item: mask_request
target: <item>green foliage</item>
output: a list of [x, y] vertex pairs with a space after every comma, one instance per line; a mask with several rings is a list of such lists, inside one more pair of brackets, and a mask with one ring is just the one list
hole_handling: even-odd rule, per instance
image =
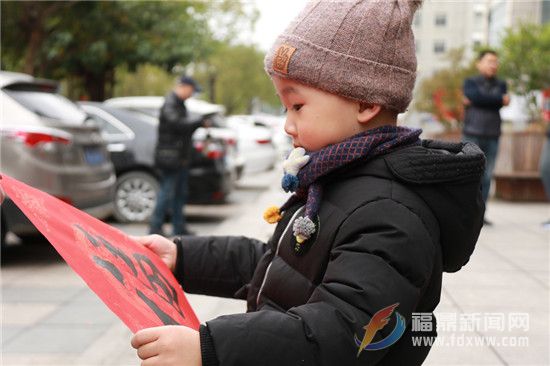
[[280, 104], [269, 78], [263, 68], [264, 53], [253, 46], [241, 45], [232, 46], [219, 42], [216, 48], [206, 62], [196, 65], [195, 75], [199, 81], [205, 88], [206, 97], [212, 102], [225, 105], [228, 114], [245, 113], [250, 112], [256, 99], [269, 105], [274, 106]]
[[531, 121], [535, 121], [541, 119], [539, 106], [537, 106], [535, 92], [550, 88], [550, 22], [542, 25], [530, 24], [525, 24], [521, 25], [515, 30], [509, 29], [503, 39], [500, 51], [501, 69], [502, 75], [506, 77], [509, 81], [510, 89], [516, 94], [527, 97], [528, 105]]
[[[209, 24], [213, 16], [240, 16], [240, 3], [226, 0], [220, 2], [184, 1], [83, 1], [77, 2], [33, 1], [17, 2], [1, 1], [2, 21], [2, 68], [57, 79], [67, 78], [69, 88], [80, 88], [94, 100], [101, 100], [111, 93], [115, 79], [115, 69], [120, 66], [126, 67], [132, 72], [139, 65], [146, 63], [157, 65], [167, 70], [204, 58], [212, 51], [213, 37]], [[70, 95], [77, 94], [71, 90]]]
[[[414, 108], [419, 111], [428, 112], [434, 114], [439, 121], [444, 125], [446, 129], [460, 128], [463, 117], [463, 106], [462, 85], [465, 78], [476, 74], [475, 61], [472, 61], [468, 66], [464, 66], [464, 48], [457, 48], [449, 51], [446, 57], [449, 63], [449, 67], [436, 71], [431, 77], [423, 79], [416, 94]], [[436, 102], [438, 94], [442, 102], [439, 106]]]
[[516, 30], [508, 30], [502, 42], [502, 46], [499, 52], [501, 64], [501, 74], [510, 80], [510, 87], [516, 94], [525, 95], [532, 91], [545, 89], [550, 87], [550, 22], [543, 25], [527, 24], [522, 25]]
[[175, 76], [158, 66], [150, 64], [144, 64], [137, 67], [134, 72], [130, 72], [126, 66], [117, 67], [115, 75], [115, 86], [113, 92], [113, 97], [126, 96], [143, 96], [147, 95], [158, 96], [163, 96], [173, 87], [175, 80]]
[[259, 17], [259, 10], [255, 7], [253, 2], [249, 1], [221, 0], [210, 1], [209, 14], [210, 23], [214, 39], [225, 44], [235, 45], [241, 34], [253, 31], [256, 23]]

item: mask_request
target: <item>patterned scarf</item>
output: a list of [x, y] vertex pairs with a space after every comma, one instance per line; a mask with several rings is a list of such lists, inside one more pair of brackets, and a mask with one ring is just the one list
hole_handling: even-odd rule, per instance
[[295, 192], [281, 208], [271, 207], [264, 213], [264, 219], [271, 223], [276, 223], [282, 218], [280, 212], [284, 211], [298, 201], [306, 201], [304, 215], [296, 219], [293, 225], [293, 230], [296, 241], [295, 251], [300, 252], [301, 244], [315, 233], [316, 229], [315, 223], [323, 193], [322, 185], [319, 179], [328, 175], [338, 169], [354, 162], [365, 162], [377, 156], [408, 146], [420, 144], [419, 136], [423, 130], [387, 125], [363, 132], [353, 136], [348, 139], [336, 144], [330, 145], [320, 150], [307, 155], [303, 148], [295, 148], [283, 164], [285, 174], [282, 180], [282, 188], [287, 192]]

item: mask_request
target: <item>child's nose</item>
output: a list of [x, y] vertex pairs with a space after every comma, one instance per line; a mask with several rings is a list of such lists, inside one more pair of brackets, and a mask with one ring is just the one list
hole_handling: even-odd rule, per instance
[[285, 131], [288, 135], [293, 136], [296, 134], [296, 128], [295, 124], [291, 119], [291, 118], [287, 116], [284, 128]]

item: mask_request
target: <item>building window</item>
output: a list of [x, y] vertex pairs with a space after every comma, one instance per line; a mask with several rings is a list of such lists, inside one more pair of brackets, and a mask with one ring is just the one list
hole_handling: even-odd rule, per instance
[[441, 14], [436, 14], [435, 19], [435, 25], [441, 27], [446, 26], [447, 22], [447, 19], [446, 14], [440, 13]]
[[434, 44], [434, 53], [439, 54], [440, 54], [445, 52], [445, 42], [443, 41], [435, 41]]
[[483, 21], [484, 16], [483, 12], [478, 10], [479, 11], [475, 11], [474, 16], [474, 20], [475, 24], [481, 24]]
[[417, 12], [414, 17], [414, 23], [413, 23], [415, 27], [417, 27], [421, 26], [421, 13], [419, 12]]
[[550, 22], [550, 0], [543, 0], [542, 5], [542, 12], [541, 23], [544, 24], [548, 22]]

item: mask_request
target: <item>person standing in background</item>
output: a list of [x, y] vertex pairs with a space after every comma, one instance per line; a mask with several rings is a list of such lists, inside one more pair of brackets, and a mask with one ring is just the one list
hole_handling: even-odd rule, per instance
[[158, 139], [155, 151], [155, 167], [160, 171], [160, 190], [157, 197], [157, 203], [150, 222], [149, 233], [154, 234], [162, 234], [162, 227], [171, 198], [173, 236], [193, 234], [187, 229], [183, 210], [186, 202], [188, 187], [189, 168], [192, 144], [192, 136], [195, 130], [204, 125], [204, 121], [190, 122], [188, 118], [185, 100], [201, 90], [195, 80], [190, 77], [184, 75], [179, 78], [178, 82], [172, 91], [166, 95], [165, 100], [160, 112], [158, 131]]
[[[482, 183], [482, 197], [486, 204], [489, 196], [491, 181], [498, 151], [499, 140], [501, 132], [501, 123], [500, 108], [509, 105], [510, 101], [505, 82], [497, 78], [499, 63], [497, 52], [490, 50], [485, 50], [480, 53], [476, 64], [479, 74], [464, 81], [463, 88], [465, 111], [463, 134], [463, 141], [472, 142], [479, 146], [486, 156], [486, 168]], [[485, 217], [484, 225], [492, 225]]]

